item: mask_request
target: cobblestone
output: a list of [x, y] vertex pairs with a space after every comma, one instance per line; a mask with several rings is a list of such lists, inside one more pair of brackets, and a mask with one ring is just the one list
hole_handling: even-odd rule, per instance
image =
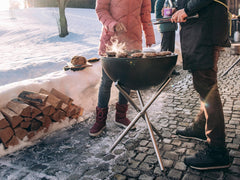
[[[137, 179], [156, 180], [211, 180], [215, 179], [230, 180], [238, 180], [240, 176], [240, 94], [239, 86], [240, 82], [240, 67], [238, 63], [226, 76], [221, 76], [240, 56], [231, 56], [226, 53], [222, 53], [219, 62], [219, 89], [222, 99], [225, 118], [226, 130], [226, 144], [233, 162], [231, 167], [225, 170], [201, 171], [194, 170], [186, 166], [183, 162], [184, 157], [194, 153], [204, 148], [204, 142], [200, 142], [195, 140], [182, 139], [175, 135], [176, 129], [183, 129], [191, 124], [198, 113], [200, 105], [198, 96], [193, 89], [191, 74], [186, 71], [183, 71], [181, 65], [175, 68], [180, 72], [180, 76], [174, 76], [169, 84], [159, 96], [148, 111], [149, 118], [152, 123], [158, 130], [164, 139], [162, 140], [154, 133], [165, 171], [161, 171], [145, 121], [141, 118], [136, 124], [137, 130], [128, 133], [111, 153], [109, 149], [123, 130], [116, 126], [111, 118], [114, 118], [115, 108], [113, 104], [109, 108], [109, 114], [107, 124], [107, 129], [99, 138], [89, 138], [88, 133], [89, 128], [94, 122], [95, 114], [90, 115], [84, 122], [76, 124], [53, 133], [24, 149], [11, 153], [0, 158], [0, 174], [1, 180], [6, 180], [10, 179], [19, 180], [63, 180], [100, 180], [104, 179], [115, 180], [133, 180]], [[157, 88], [154, 87], [147, 90], [143, 90], [143, 97], [146, 101], [150, 99]], [[136, 114], [136, 110], [129, 105], [128, 118], [133, 119]], [[134, 101], [138, 99], [135, 92], [131, 92]]]

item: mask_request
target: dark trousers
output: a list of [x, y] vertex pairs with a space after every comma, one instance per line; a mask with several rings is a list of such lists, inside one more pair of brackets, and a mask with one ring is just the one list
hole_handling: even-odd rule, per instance
[[175, 48], [175, 31], [170, 31], [168, 32], [163, 32], [162, 34], [161, 47], [161, 51], [169, 51], [174, 52]]
[[[107, 108], [109, 103], [111, 91], [112, 84], [113, 82], [107, 75], [103, 69], [102, 70], [102, 76], [99, 90], [98, 95], [98, 105], [96, 105], [100, 108]], [[119, 92], [119, 104], [127, 104], [128, 102], [126, 98]], [[130, 91], [130, 90], [125, 88], [124, 88], [129, 95]]]
[[201, 106], [204, 112], [206, 120], [205, 131], [207, 137], [207, 141], [209, 145], [220, 147], [226, 146], [225, 145], [225, 130], [224, 117], [223, 110], [217, 83], [217, 65], [219, 54], [220, 49], [215, 47], [214, 52], [214, 67], [210, 69], [193, 71], [192, 70], [194, 89], [199, 93], [202, 105]]

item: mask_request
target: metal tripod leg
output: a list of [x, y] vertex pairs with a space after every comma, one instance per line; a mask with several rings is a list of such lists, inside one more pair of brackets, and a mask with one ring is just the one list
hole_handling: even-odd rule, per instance
[[167, 85], [171, 80], [171, 78], [168, 78], [163, 84], [157, 92], [149, 101], [136, 116], [127, 127], [117, 139], [114, 143], [110, 149], [110, 152], [114, 149], [123, 138], [128, 132], [141, 116], [145, 115], [146, 110], [147, 110], [160, 94]]
[[236, 62], [232, 64], [232, 65], [228, 70], [223, 73], [222, 77], [226, 75], [239, 61], [240, 63], [240, 57]]
[[[152, 127], [150, 121], [148, 117], [147, 112], [145, 112], [145, 118], [147, 125], [151, 138], [154, 148], [155, 152], [157, 156], [158, 161], [160, 166], [160, 168], [163, 172], [164, 168], [163, 163], [160, 155], [159, 150], [157, 146], [157, 144], [154, 136], [153, 133]], [[137, 91], [138, 96], [140, 103], [143, 109], [144, 105], [143, 101], [140, 91]]]
[[[134, 102], [132, 99], [126, 92], [118, 83], [117, 81], [115, 84], [115, 85], [119, 90], [122, 94], [128, 101], [136, 110], [138, 112], [142, 111], [141, 110]], [[155, 127], [151, 124], [152, 126], [152, 128], [157, 135], [158, 135], [160, 139], [163, 139], [162, 135], [161, 135]], [[145, 116], [143, 116], [142, 117], [145, 121]]]

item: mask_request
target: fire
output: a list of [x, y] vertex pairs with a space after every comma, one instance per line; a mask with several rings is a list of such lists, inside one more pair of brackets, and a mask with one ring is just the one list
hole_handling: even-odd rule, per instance
[[106, 49], [108, 50], [106, 51], [113, 51], [111, 52], [121, 53], [126, 51], [125, 43], [121, 43], [117, 40], [119, 39], [113, 38], [111, 40], [111, 45], [108, 45]]

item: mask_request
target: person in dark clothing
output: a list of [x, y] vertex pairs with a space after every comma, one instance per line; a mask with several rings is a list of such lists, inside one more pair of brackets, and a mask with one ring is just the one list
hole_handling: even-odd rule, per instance
[[[165, 23], [161, 24], [158, 26], [158, 30], [161, 34], [162, 35], [161, 46], [161, 51], [169, 51], [174, 52], [175, 50], [175, 32], [177, 29], [177, 25], [178, 24], [169, 22], [170, 23]], [[163, 18], [162, 11], [163, 7], [164, 9], [164, 4], [165, 0], [156, 0], [155, 5], [155, 14], [157, 19], [159, 18]], [[181, 74], [174, 69], [172, 73], [172, 75], [179, 75]], [[173, 0], [172, 1], [174, 8], [176, 7], [176, 2], [177, 1]]]
[[[177, 0], [177, 10], [172, 17], [172, 22], [180, 22], [181, 27], [180, 38], [183, 61], [183, 69], [188, 70], [192, 73], [193, 79], [193, 84], [200, 97], [201, 106], [200, 107], [200, 111], [194, 122], [193, 126], [189, 127], [184, 130], [177, 130], [176, 133], [180, 136], [187, 138], [196, 138], [204, 140], [207, 140], [207, 147], [202, 151], [198, 152], [193, 156], [189, 156], [184, 159], [185, 164], [195, 169], [201, 170], [226, 168], [230, 167], [229, 153], [225, 145], [225, 132], [224, 115], [217, 82], [217, 64], [220, 50], [224, 47], [230, 47], [229, 34], [229, 24], [227, 5], [226, 0]], [[200, 18], [194, 19], [186, 19], [186, 17], [190, 16], [198, 14]]]

